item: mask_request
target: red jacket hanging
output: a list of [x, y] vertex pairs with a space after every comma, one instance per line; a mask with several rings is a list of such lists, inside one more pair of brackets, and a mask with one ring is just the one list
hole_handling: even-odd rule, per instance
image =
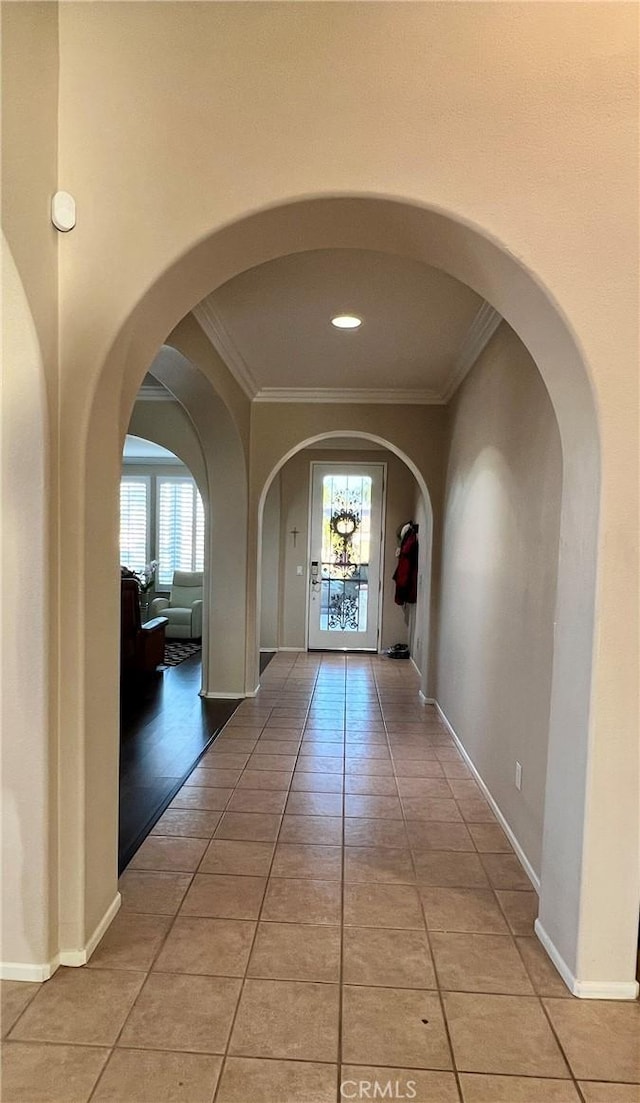
[[397, 566], [392, 578], [396, 582], [395, 603], [399, 605], [415, 604], [417, 600], [418, 560], [418, 538], [412, 526], [401, 541]]

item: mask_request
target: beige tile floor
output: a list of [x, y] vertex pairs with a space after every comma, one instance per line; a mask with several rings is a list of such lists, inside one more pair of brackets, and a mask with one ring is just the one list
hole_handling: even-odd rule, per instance
[[640, 1024], [638, 1004], [573, 1001], [533, 934], [537, 899], [506, 838], [433, 708], [419, 704], [415, 676], [408, 664], [364, 656], [280, 655], [268, 666], [258, 698], [243, 703], [140, 850], [121, 879], [122, 909], [85, 970], [61, 969], [45, 986], [3, 983], [3, 1102], [10, 1103], [332, 1103], [342, 1099], [393, 1098], [432, 1103], [634, 1103], [640, 1102]]

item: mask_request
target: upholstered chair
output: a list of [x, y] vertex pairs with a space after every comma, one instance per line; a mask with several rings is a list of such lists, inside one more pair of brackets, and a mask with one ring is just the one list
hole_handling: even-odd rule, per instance
[[167, 618], [166, 637], [176, 639], [199, 639], [202, 635], [203, 572], [175, 571], [169, 599], [159, 597], [153, 600], [150, 607], [150, 617], [162, 616]]
[[164, 661], [165, 630], [168, 620], [161, 616], [142, 624], [140, 612], [139, 587], [135, 578], [121, 578], [121, 678], [123, 682], [136, 676], [153, 673]]

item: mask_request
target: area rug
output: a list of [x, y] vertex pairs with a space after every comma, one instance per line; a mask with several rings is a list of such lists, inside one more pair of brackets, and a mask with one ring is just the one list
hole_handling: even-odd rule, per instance
[[173, 640], [171, 641], [165, 641], [164, 658], [164, 664], [167, 666], [174, 666], [179, 664], [201, 650], [201, 643], [185, 640]]

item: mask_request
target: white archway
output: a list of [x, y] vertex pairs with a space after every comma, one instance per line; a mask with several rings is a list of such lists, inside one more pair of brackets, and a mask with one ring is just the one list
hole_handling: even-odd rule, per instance
[[236, 428], [226, 406], [202, 371], [178, 349], [167, 344], [163, 346], [151, 366], [152, 373], [174, 394], [189, 416], [199, 441], [205, 463], [207, 486], [205, 541], [205, 585], [202, 680], [202, 696], [212, 698], [243, 696], [245, 679], [244, 660], [244, 633], [233, 632], [234, 623], [244, 626], [247, 523], [247, 476], [243, 451]]
[[[433, 539], [433, 512], [428, 488], [422, 473], [413, 460], [394, 443], [376, 434], [360, 430], [348, 431], [329, 430], [302, 440], [295, 446], [288, 449], [273, 467], [263, 485], [258, 502], [257, 531], [256, 606], [256, 625], [260, 625], [261, 615], [261, 599], [263, 520], [265, 503], [270, 488], [279, 472], [293, 456], [321, 441], [334, 440], [347, 436], [375, 444], [397, 456], [405, 465], [413, 476], [422, 496], [428, 523], [428, 532], [422, 535], [422, 540], [427, 550], [425, 568], [426, 585], [423, 594], [423, 604], [425, 612], [425, 619], [422, 624], [423, 640], [429, 641], [430, 619], [432, 547]], [[420, 692], [427, 698], [428, 661], [424, 662], [421, 673]], [[259, 656], [256, 652], [254, 656], [255, 669], [259, 668]]]
[[[614, 741], [608, 738], [610, 703], [628, 698], [628, 671], [615, 648], [601, 645], [621, 632], [613, 558], [607, 553], [598, 577], [598, 548], [608, 548], [599, 528], [601, 464], [597, 414], [586, 362], [560, 306], [538, 278], [486, 231], [453, 214], [401, 197], [348, 196], [299, 198], [254, 212], [190, 245], [146, 290], [112, 341], [97, 378], [83, 390], [83, 421], [63, 438], [62, 529], [68, 566], [61, 596], [66, 631], [61, 676], [71, 686], [62, 707], [62, 797], [68, 809], [61, 841], [61, 878], [65, 887], [63, 933], [67, 946], [86, 946], [114, 900], [114, 761], [104, 749], [113, 720], [114, 671], [109, 666], [113, 627], [105, 614], [101, 641], [90, 638], [88, 610], [96, 615], [95, 587], [87, 584], [90, 571], [109, 590], [109, 571], [102, 551], [112, 543], [115, 510], [101, 492], [117, 461], [115, 426], [122, 415], [118, 398], [138, 383], [169, 329], [209, 292], [244, 269], [286, 253], [315, 248], [369, 248], [412, 257], [440, 268], [466, 283], [494, 305], [521, 338], [539, 367], [555, 410], [563, 446], [563, 494], [539, 931], [549, 950], [577, 995], [634, 997], [634, 964], [640, 882], [637, 859], [638, 794], [630, 782], [630, 765], [636, 760], [635, 717], [621, 717]], [[284, 424], [282, 445], [251, 438], [252, 461], [247, 608], [248, 653], [254, 655], [257, 503], [275, 452], [292, 445]], [[597, 650], [594, 646], [596, 597], [602, 603]], [[629, 840], [622, 853], [618, 839]]]

